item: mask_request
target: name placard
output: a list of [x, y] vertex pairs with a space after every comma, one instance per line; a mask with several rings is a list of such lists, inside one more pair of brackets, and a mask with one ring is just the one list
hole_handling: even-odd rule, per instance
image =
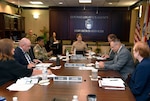
[[63, 66], [68, 67], [83, 67], [87, 66], [83, 63], [65, 63], [65, 65]]
[[88, 59], [82, 55], [74, 55], [70, 57], [70, 59], [75, 60], [83, 60]]
[[82, 82], [82, 76], [57, 76], [52, 79], [55, 81], [64, 81], [77, 82]]

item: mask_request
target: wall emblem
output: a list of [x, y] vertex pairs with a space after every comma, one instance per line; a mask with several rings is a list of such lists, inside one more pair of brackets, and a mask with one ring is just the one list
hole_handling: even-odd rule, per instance
[[93, 21], [91, 19], [87, 19], [86, 21], [85, 19], [85, 26], [88, 30], [92, 29], [93, 25]]

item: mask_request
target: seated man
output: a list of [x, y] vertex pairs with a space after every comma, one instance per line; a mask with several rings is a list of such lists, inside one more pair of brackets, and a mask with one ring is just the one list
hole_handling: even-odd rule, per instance
[[49, 58], [47, 57], [52, 55], [52, 51], [48, 52], [46, 50], [44, 46], [44, 38], [42, 37], [38, 37], [37, 40], [37, 44], [35, 45], [33, 50], [34, 50], [35, 59], [36, 58], [40, 60], [44, 60], [47, 59]]
[[111, 40], [110, 45], [111, 49], [115, 52], [115, 58], [114, 56], [113, 60], [104, 62], [99, 62], [100, 69], [101, 68], [103, 68], [113, 70], [118, 70], [116, 71], [120, 72], [121, 75], [124, 80], [126, 80], [128, 76], [128, 75], [132, 73], [134, 69], [134, 62], [131, 54], [129, 50], [122, 44], [121, 43], [119, 39], [116, 39], [112, 41]]
[[83, 51], [84, 53], [87, 49], [87, 46], [85, 42], [82, 41], [82, 33], [81, 35], [80, 33], [76, 35], [77, 41], [74, 42], [71, 48], [71, 53], [74, 53], [74, 49], [75, 49], [77, 54], [83, 54]]
[[[104, 58], [109, 58], [111, 60], [114, 58], [115, 54], [112, 50], [112, 48], [109, 52], [109, 54], [105, 54], [101, 56]], [[107, 38], [107, 39], [109, 43], [117, 38], [118, 37], [114, 34], [109, 34]]]
[[35, 43], [37, 37], [36, 33], [35, 35], [31, 29], [30, 29], [28, 33], [27, 33], [25, 37], [29, 39], [33, 45], [34, 42]]
[[28, 53], [30, 48], [31, 48], [31, 41], [30, 40], [26, 38], [22, 38], [19, 42], [19, 46], [17, 47], [16, 48], [14, 54], [14, 56], [15, 60], [19, 62], [20, 64], [24, 65], [28, 65], [30, 66], [27, 66], [31, 68], [35, 66], [35, 63], [42, 62], [40, 60], [34, 59], [31, 57], [30, 57]]

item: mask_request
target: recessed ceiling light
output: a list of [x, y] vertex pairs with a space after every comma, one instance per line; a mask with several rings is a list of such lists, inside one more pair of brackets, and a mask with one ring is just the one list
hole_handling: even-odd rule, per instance
[[79, 3], [92, 3], [92, 0], [79, 0]]
[[31, 4], [43, 4], [43, 2], [39, 1], [30, 1]]

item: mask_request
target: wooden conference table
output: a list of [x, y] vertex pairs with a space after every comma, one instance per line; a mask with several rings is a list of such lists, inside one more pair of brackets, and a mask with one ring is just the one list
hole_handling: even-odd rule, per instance
[[[97, 98], [97, 101], [135, 101], [135, 99], [130, 90], [129, 87], [126, 87], [126, 90], [122, 91], [114, 90], [106, 90], [98, 86], [98, 82], [96, 81], [91, 81], [90, 77], [89, 76], [91, 73], [91, 71], [87, 70], [79, 70], [76, 68], [65, 68], [64, 66], [64, 62], [61, 62], [62, 66], [62, 68], [57, 70], [52, 70], [53, 73], [57, 75], [68, 76], [82, 76], [83, 81], [79, 83], [75, 82], [57, 81], [50, 80], [50, 84], [47, 86], [42, 86], [37, 84], [27, 91], [17, 92], [19, 91], [10, 91], [6, 89], [12, 82], [7, 83], [2, 86], [0, 86], [0, 96], [6, 97], [7, 101], [12, 101], [12, 99], [14, 96], [18, 97], [18, 100], [21, 101], [53, 101], [54, 98], [60, 98], [65, 100], [63, 101], [71, 101], [73, 96], [74, 95], [78, 95], [79, 101], [87, 101], [87, 95], [90, 94], [96, 94]], [[120, 77], [120, 75], [118, 72], [114, 71], [99, 71], [98, 74], [102, 77]], [[91, 62], [91, 60], [87, 60], [86, 63]], [[83, 62], [81, 61], [73, 61], [76, 62]]]

